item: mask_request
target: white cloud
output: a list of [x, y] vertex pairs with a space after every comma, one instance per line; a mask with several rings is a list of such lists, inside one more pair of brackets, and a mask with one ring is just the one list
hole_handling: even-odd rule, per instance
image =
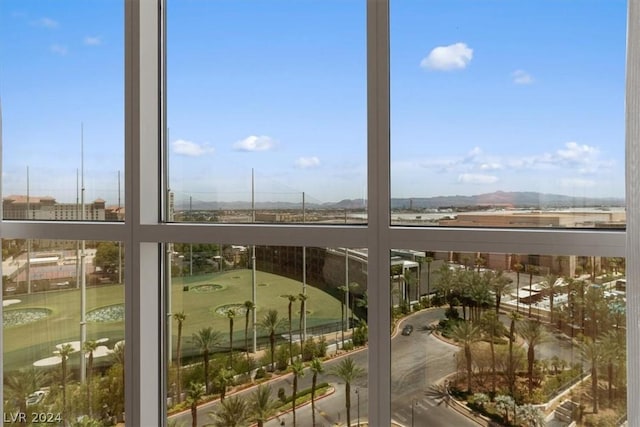
[[494, 183], [498, 181], [498, 177], [492, 175], [478, 174], [465, 173], [458, 176], [458, 182], [466, 184], [490, 184]]
[[88, 46], [94, 46], [101, 45], [102, 43], [102, 41], [100, 37], [94, 36], [96, 37], [90, 36], [88, 36], [84, 38], [84, 44]]
[[558, 157], [563, 160], [574, 161], [582, 161], [588, 158], [591, 158], [598, 155], [598, 149], [587, 145], [581, 145], [575, 142], [567, 142], [565, 145], [565, 149], [561, 149], [557, 151]]
[[54, 29], [59, 27], [59, 23], [56, 21], [52, 19], [47, 17], [44, 17], [32, 22], [33, 25], [44, 28]]
[[517, 70], [512, 73], [513, 83], [519, 85], [529, 85], [533, 83], [534, 81], [533, 77], [530, 74], [523, 70]]
[[491, 163], [484, 163], [480, 164], [479, 168], [484, 171], [497, 170], [503, 169], [503, 165], [499, 163], [495, 162]]
[[302, 169], [312, 168], [316, 167], [320, 165], [320, 160], [317, 156], [314, 156], [310, 157], [301, 157], [297, 159], [296, 158], [295, 165], [296, 167]]
[[473, 56], [473, 49], [469, 48], [465, 43], [459, 42], [454, 44], [446, 46], [440, 46], [433, 49], [427, 57], [423, 58], [420, 64], [421, 67], [432, 70], [445, 71], [460, 69], [464, 69], [469, 63]]
[[194, 157], [200, 156], [206, 154], [210, 154], [214, 153], [215, 149], [207, 144], [200, 144], [190, 141], [180, 139], [172, 142], [173, 151], [177, 154]]
[[257, 151], [265, 151], [270, 149], [274, 147], [275, 143], [273, 139], [267, 136], [256, 136], [252, 135], [242, 140], [238, 141], [233, 144], [233, 149], [240, 151], [246, 151], [250, 152]]
[[50, 46], [50, 51], [53, 53], [63, 56], [67, 54], [68, 52], [68, 48], [65, 46], [57, 44], [54, 44]]

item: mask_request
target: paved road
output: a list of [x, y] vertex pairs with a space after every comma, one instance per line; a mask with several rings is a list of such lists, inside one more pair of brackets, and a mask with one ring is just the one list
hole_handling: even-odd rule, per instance
[[[448, 374], [455, 371], [455, 357], [458, 347], [446, 343], [432, 336], [425, 326], [443, 317], [443, 309], [434, 309], [417, 313], [403, 320], [399, 328], [409, 323], [415, 327], [414, 332], [409, 336], [403, 336], [399, 334], [392, 339], [392, 358], [393, 362], [391, 383], [392, 391], [391, 408], [392, 420], [406, 426], [448, 427], [453, 425], [463, 427], [476, 427], [476, 423], [449, 408], [439, 395], [430, 392], [432, 386]], [[331, 370], [341, 359], [325, 361], [325, 372], [318, 381], [327, 381], [335, 387], [335, 393], [316, 402], [316, 426], [329, 427], [346, 421], [344, 386], [336, 377], [329, 374]], [[367, 380], [365, 376], [352, 384], [351, 415], [352, 423], [356, 423], [358, 416], [358, 394], [360, 399], [359, 410], [361, 419], [367, 419], [368, 407]], [[538, 357], [548, 358], [555, 353], [570, 360], [571, 355], [575, 360], [575, 352], [570, 342], [563, 339], [553, 338], [538, 347]], [[205, 426], [213, 421], [208, 414], [215, 410], [219, 403], [215, 401], [200, 407], [198, 413], [198, 426]], [[292, 376], [288, 375], [275, 379], [268, 383], [274, 393], [282, 386], [287, 394], [291, 394], [291, 386]], [[311, 426], [311, 406], [307, 405], [296, 410], [297, 424], [303, 426]], [[266, 427], [275, 427], [283, 425], [292, 426], [292, 415], [288, 413], [265, 424]], [[359, 366], [367, 369], [367, 349], [349, 354]], [[305, 376], [299, 379], [299, 389], [311, 387], [311, 373], [307, 370]], [[191, 426], [191, 418], [189, 412], [173, 418], [180, 424]], [[246, 396], [251, 393], [252, 389], [240, 393]]]

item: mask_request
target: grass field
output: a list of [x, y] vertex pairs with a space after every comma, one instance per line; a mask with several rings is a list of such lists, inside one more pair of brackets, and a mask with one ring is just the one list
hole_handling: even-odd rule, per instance
[[[4, 307], [6, 312], [34, 308], [43, 308], [51, 311], [48, 317], [25, 325], [4, 327], [4, 370], [8, 371], [29, 366], [37, 360], [53, 356], [56, 344], [69, 341], [78, 341], [80, 334], [80, 290], [70, 289], [8, 297], [4, 299], [20, 299], [20, 303]], [[241, 305], [252, 298], [252, 270], [243, 269], [192, 277], [177, 277], [172, 280], [171, 313], [185, 311], [186, 317], [183, 328], [183, 347], [186, 354], [195, 351], [190, 344], [191, 335], [201, 328], [210, 326], [221, 332], [223, 338], [222, 347], [228, 345], [229, 321], [223, 311], [228, 304]], [[276, 309], [283, 320], [282, 334], [287, 331], [288, 299], [281, 296], [289, 294], [297, 295], [303, 291], [301, 282], [269, 273], [257, 272], [257, 320], [261, 320], [269, 309]], [[331, 295], [307, 285], [307, 327], [340, 321], [340, 302]], [[103, 285], [86, 289], [87, 312], [122, 303], [124, 299], [124, 287], [120, 285]], [[87, 339], [110, 338], [106, 344], [110, 349], [118, 341], [124, 339], [124, 321], [107, 322], [87, 322]], [[234, 321], [234, 346], [244, 346], [244, 309], [240, 309]], [[292, 305], [293, 329], [297, 329], [301, 302], [297, 301]], [[172, 319], [171, 328], [174, 351], [177, 337], [177, 322]], [[69, 360], [72, 364], [77, 363], [77, 356]], [[266, 333], [258, 329], [258, 335], [262, 337]]]

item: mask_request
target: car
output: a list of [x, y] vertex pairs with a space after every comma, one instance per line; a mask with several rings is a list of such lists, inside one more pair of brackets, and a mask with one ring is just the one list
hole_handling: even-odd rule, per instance
[[401, 333], [402, 333], [402, 335], [406, 336], [410, 336], [414, 329], [413, 325], [409, 324], [408, 324], [404, 326]]
[[28, 396], [26, 400], [26, 405], [29, 406], [35, 405], [42, 402], [47, 394], [48, 393], [44, 390], [38, 390], [28, 395]]

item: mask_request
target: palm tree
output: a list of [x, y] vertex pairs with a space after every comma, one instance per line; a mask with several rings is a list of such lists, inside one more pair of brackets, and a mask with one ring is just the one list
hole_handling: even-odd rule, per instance
[[489, 341], [491, 354], [492, 374], [492, 392], [494, 396], [496, 392], [496, 363], [494, 343], [495, 339], [504, 335], [505, 329], [496, 312], [488, 311], [483, 316], [481, 320], [481, 324], [482, 331], [485, 335], [486, 339]]
[[542, 281], [542, 288], [548, 293], [549, 297], [550, 320], [550, 324], [554, 324], [554, 297], [560, 285], [558, 282], [558, 277], [552, 274], [546, 276], [544, 283]]
[[602, 346], [605, 348], [604, 361], [607, 365], [608, 387], [608, 394], [609, 406], [612, 407], [613, 397], [613, 391], [614, 369], [624, 363], [626, 352], [625, 344], [626, 346], [625, 333], [618, 329], [614, 329], [606, 333], [602, 338]]
[[598, 414], [598, 381], [599, 365], [601, 365], [605, 358], [606, 350], [600, 341], [595, 340], [590, 337], [585, 337], [585, 339], [580, 346], [580, 353], [583, 360], [591, 366], [591, 382], [592, 388], [591, 392], [592, 396], [593, 413]]
[[453, 327], [451, 331], [451, 337], [463, 345], [467, 375], [467, 393], [471, 393], [472, 358], [471, 345], [481, 339], [481, 330], [479, 326], [475, 326], [470, 322], [460, 322]]
[[234, 309], [229, 309], [226, 311], [226, 315], [229, 320], [229, 364], [228, 362], [229, 369], [233, 369], [233, 339], [234, 319], [236, 314]]
[[177, 346], [176, 362], [177, 366], [177, 399], [179, 404], [182, 400], [182, 391], [181, 368], [181, 352], [182, 346], [181, 346], [183, 327], [184, 322], [186, 319], [186, 315], [183, 310], [181, 312], [173, 314], [173, 318], [177, 321], [178, 325]]
[[496, 314], [499, 313], [501, 305], [501, 297], [507, 294], [508, 287], [513, 281], [504, 275], [502, 270], [498, 270], [497, 272], [487, 272], [487, 278], [488, 282], [491, 289], [495, 294]]
[[528, 386], [530, 396], [533, 392], [533, 371], [535, 360], [535, 347], [543, 342], [547, 339], [547, 334], [540, 322], [528, 319], [518, 325], [518, 332], [526, 342], [528, 348], [527, 352], [528, 370]]
[[278, 405], [276, 400], [271, 397], [271, 388], [266, 385], [262, 384], [249, 396], [249, 412], [251, 415], [251, 419], [257, 423], [257, 427], [263, 427], [265, 421], [267, 421], [273, 414]]
[[220, 388], [220, 400], [223, 401], [225, 400], [227, 388], [230, 384], [232, 384], [234, 380], [235, 372], [231, 369], [226, 369], [223, 367], [218, 370], [215, 380], [217, 384]]
[[289, 348], [290, 364], [294, 363], [293, 362], [293, 358], [292, 337], [292, 304], [296, 301], [297, 297], [291, 294], [283, 295], [281, 297], [288, 299], [288, 323], [289, 331], [288, 329], [289, 335]]
[[62, 345], [57, 352], [61, 360], [61, 368], [62, 402], [62, 416], [63, 420], [65, 419], [66, 403], [66, 387], [67, 377], [68, 359], [70, 355], [75, 351], [72, 345], [67, 343]]
[[529, 302], [528, 317], [531, 318], [532, 302], [532, 285], [533, 275], [535, 274], [539, 274], [539, 270], [537, 267], [531, 266], [529, 268]]
[[306, 317], [306, 302], [308, 299], [308, 295], [301, 293], [297, 295], [300, 302], [300, 312], [299, 329], [301, 336], [300, 342], [302, 347], [306, 341], [306, 337], [304, 329], [304, 321]]
[[244, 427], [248, 426], [250, 416], [249, 413], [249, 409], [247, 404], [239, 395], [234, 395], [220, 404], [219, 408], [215, 413], [211, 412], [209, 416], [214, 419], [214, 425], [217, 427]]
[[249, 358], [249, 354], [248, 335], [249, 320], [250, 314], [254, 309], [255, 311], [255, 305], [252, 301], [248, 300], [247, 299], [244, 303], [245, 313], [245, 328], [244, 332], [245, 342], [245, 349], [247, 360], [248, 362]]
[[365, 375], [364, 369], [356, 365], [354, 361], [351, 357], [347, 357], [340, 362], [332, 371], [331, 373], [341, 379], [345, 384], [345, 404], [347, 419], [347, 426], [351, 426], [351, 415], [350, 411], [351, 405], [351, 383], [357, 379]]
[[[34, 368], [23, 369], [5, 375], [4, 380], [4, 384], [5, 398], [10, 402], [14, 402], [18, 404], [18, 412], [21, 414], [27, 414], [26, 400], [29, 394], [35, 390], [39, 389], [42, 384], [45, 380], [45, 376], [41, 371]], [[21, 421], [21, 425], [26, 425], [26, 421]]]
[[296, 427], [296, 402], [298, 387], [298, 379], [304, 375], [304, 366], [298, 358], [291, 366], [291, 370], [293, 374], [292, 399], [292, 406], [293, 426]]
[[86, 353], [88, 357], [87, 366], [87, 402], [89, 406], [89, 416], [92, 417], [93, 415], [93, 411], [91, 395], [92, 380], [94, 357], [94, 352], [97, 348], [98, 344], [95, 340], [90, 340], [84, 342], [82, 350]]
[[517, 408], [518, 410], [519, 419], [523, 422], [525, 426], [530, 427], [542, 427], [546, 425], [545, 419], [545, 415], [540, 409], [536, 407], [531, 404], [525, 404]]
[[317, 384], [317, 379], [318, 375], [322, 373], [324, 369], [322, 362], [318, 358], [314, 357], [311, 362], [310, 369], [313, 374], [312, 378], [311, 397], [312, 426], [315, 427], [316, 423], [315, 422], [315, 395]]
[[505, 424], [509, 424], [509, 412], [513, 410], [515, 414], [516, 404], [513, 397], [505, 395], [499, 395], [495, 397], [495, 401], [496, 409], [504, 414], [503, 416], [504, 418]]
[[519, 312], [519, 293], [520, 277], [520, 273], [524, 270], [524, 266], [520, 263], [518, 262], [513, 267], [516, 272], [516, 312]]
[[434, 258], [429, 256], [425, 257], [424, 261], [427, 265], [427, 302], [429, 307], [431, 305], [430, 300], [430, 284], [431, 268], [431, 264], [434, 260]]
[[271, 308], [265, 315], [261, 322], [259, 322], [259, 326], [266, 331], [269, 335], [270, 346], [271, 362], [271, 370], [273, 370], [275, 365], [274, 359], [275, 357], [275, 338], [277, 329], [281, 327], [282, 321], [279, 317], [277, 310]]
[[515, 391], [515, 385], [516, 375], [513, 356], [513, 343], [515, 339], [516, 322], [520, 320], [520, 316], [518, 312], [511, 312], [509, 316], [510, 320], [509, 336], [508, 347], [508, 359], [507, 374], [509, 386], [509, 392], [512, 397]]
[[221, 336], [219, 332], [214, 330], [210, 327], [200, 329], [197, 333], [193, 333], [192, 341], [197, 348], [203, 353], [204, 373], [205, 393], [210, 395], [209, 378], [209, 354], [213, 347], [219, 344], [221, 340]]
[[204, 395], [202, 383], [190, 382], [187, 391], [186, 396], [186, 400], [189, 405], [192, 419], [192, 427], [197, 427], [198, 424], [197, 419], [197, 406], [200, 400]]

